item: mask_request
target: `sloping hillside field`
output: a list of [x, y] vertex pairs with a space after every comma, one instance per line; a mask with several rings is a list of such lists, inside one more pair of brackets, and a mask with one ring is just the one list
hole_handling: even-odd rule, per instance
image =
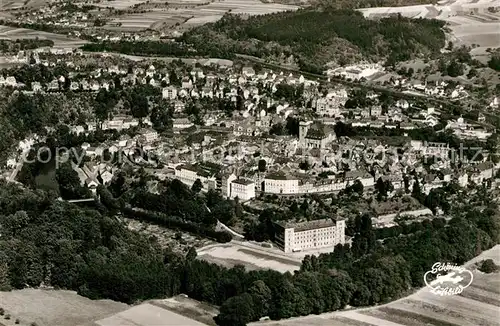
[[298, 326], [306, 325], [323, 326], [417, 326], [427, 325], [448, 326], [491, 326], [500, 325], [500, 273], [484, 274], [476, 269], [475, 262], [490, 258], [494, 260], [496, 264], [500, 264], [500, 245], [497, 246], [483, 253], [464, 266], [473, 273], [474, 277], [470, 286], [464, 289], [460, 295], [442, 296], [431, 293], [429, 288], [424, 288], [412, 295], [383, 306], [310, 316], [295, 318], [273, 322], [266, 322], [254, 323], [251, 325]]
[[455, 43], [460, 43], [468, 45], [479, 45], [479, 49], [475, 49], [474, 52], [478, 52], [482, 49], [500, 47], [500, 5], [500, 1], [496, 0], [444, 0], [435, 5], [424, 5], [400, 7], [383, 7], [359, 9], [366, 18], [378, 18], [396, 14], [400, 14], [405, 17], [416, 18], [434, 18], [448, 22], [453, 36], [456, 38]]

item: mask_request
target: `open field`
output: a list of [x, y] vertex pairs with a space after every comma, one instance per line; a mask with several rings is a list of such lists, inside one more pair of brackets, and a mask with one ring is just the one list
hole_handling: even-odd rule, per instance
[[194, 14], [196, 10], [193, 10], [193, 13], [187, 12], [181, 12], [174, 10], [160, 9], [162, 10], [155, 10], [143, 13], [124, 15], [118, 17], [111, 22], [115, 23], [119, 23], [122, 25], [118, 27], [112, 26], [105, 26], [105, 29], [109, 30], [132, 31], [144, 30], [149, 28], [172, 27], [176, 24], [181, 24]]
[[164, 308], [178, 314], [200, 322], [209, 325], [216, 325], [213, 318], [219, 314], [219, 310], [217, 308], [205, 303], [197, 301], [193, 299], [181, 295], [167, 299], [151, 301], [151, 304]]
[[1, 1], [0, 2], [0, 10], [12, 10], [19, 9], [23, 7], [34, 8], [39, 8], [46, 5], [51, 1], [49, 0], [3, 0]]
[[117, 9], [126, 9], [134, 5], [139, 4], [145, 2], [144, 0], [115, 0], [111, 1], [107, 0], [103, 0], [98, 3], [93, 4], [100, 7], [111, 7]]
[[7, 39], [11, 40], [22, 39], [33, 39], [35, 38], [52, 40], [54, 43], [54, 47], [61, 48], [76, 48], [88, 42], [83, 40], [73, 38], [69, 38], [64, 35], [45, 32], [21, 28], [18, 28], [0, 25], [0, 39]]
[[364, 16], [370, 18], [375, 18], [399, 13], [404, 16], [415, 18], [433, 18], [447, 21], [452, 32], [452, 41], [458, 45], [463, 44], [471, 46], [473, 44], [480, 46], [473, 50], [473, 55], [482, 55], [486, 48], [500, 47], [500, 12], [493, 13], [488, 11], [488, 7], [500, 7], [498, 0], [447, 0], [439, 2], [437, 5], [424, 5], [400, 7], [384, 7], [360, 9]]
[[282, 253], [277, 249], [266, 249], [233, 241], [228, 244], [220, 244], [212, 245], [199, 249], [197, 252], [200, 259], [228, 267], [232, 267], [236, 265], [243, 265], [249, 270], [253, 270], [272, 269], [281, 272], [293, 271], [300, 269], [300, 258], [288, 257]]
[[22, 8], [25, 2], [24, 0], [3, 0], [5, 1], [0, 1], [0, 10], [10, 10], [17, 9]]
[[96, 321], [94, 325], [105, 326], [150, 326], [154, 325], [169, 326], [203, 326], [207, 325], [175, 313], [151, 303], [143, 303], [104, 319]]
[[[216, 21], [228, 12], [247, 15], [260, 15], [289, 10], [296, 10], [299, 6], [286, 5], [271, 3], [263, 3], [258, 0], [220, 0], [216, 1], [188, 0], [176, 0], [172, 2], [168, 1], [168, 6], [164, 6], [165, 2], [151, 1], [148, 5], [153, 8], [142, 13], [122, 15], [115, 17], [109, 25], [104, 27], [110, 30], [133, 31], [143, 30], [149, 28], [158, 29], [171, 28], [184, 29]], [[114, 7], [118, 9], [125, 9], [138, 3], [137, 0], [119, 0], [110, 2], [102, 2], [98, 5], [105, 6]], [[113, 26], [119, 22], [122, 26]]]
[[324, 326], [417, 326], [426, 325], [449, 326], [477, 326], [481, 325], [488, 326], [500, 325], [500, 273], [484, 274], [476, 270], [475, 263], [488, 258], [495, 260], [496, 264], [500, 264], [500, 244], [492, 249], [483, 253], [478, 257], [465, 264], [466, 268], [473, 271], [474, 279], [471, 285], [465, 289], [462, 294], [454, 296], [440, 296], [430, 293], [429, 288], [424, 288], [410, 296], [379, 307], [366, 308], [287, 319], [288, 320], [256, 322], [250, 325], [299, 326], [305, 325]]
[[5, 313], [11, 315], [10, 324], [5, 320], [0, 321], [5, 325], [13, 325], [16, 318], [20, 319], [22, 325], [28, 325], [34, 321], [40, 326], [63, 326], [90, 325], [94, 321], [115, 314], [128, 308], [126, 304], [116, 302], [109, 300], [93, 300], [77, 295], [74, 291], [54, 290], [24, 289], [7, 292], [0, 292], [0, 307], [5, 308]]
[[167, 299], [149, 301], [132, 307], [125, 304], [109, 300], [93, 300], [77, 295], [74, 291], [57, 290], [23, 289], [9, 292], [0, 292], [0, 306], [11, 316], [11, 320], [0, 319], [0, 325], [8, 326], [15, 325], [15, 320], [20, 319], [20, 325], [29, 325], [34, 322], [40, 326], [148, 326], [155, 325], [170, 326], [194, 326], [215, 325], [213, 319], [218, 313], [218, 309], [211, 306], [186, 297], [182, 295]]

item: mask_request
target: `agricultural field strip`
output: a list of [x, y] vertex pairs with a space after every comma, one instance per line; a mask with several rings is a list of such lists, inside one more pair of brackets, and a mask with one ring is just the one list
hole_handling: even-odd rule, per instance
[[402, 302], [377, 309], [369, 310], [370, 311], [380, 311], [387, 314], [390, 316], [394, 315], [418, 320], [420, 323], [427, 322], [434, 324], [441, 322], [443, 324], [447, 323], [451, 325], [470, 326], [477, 326], [485, 320], [463, 315], [468, 313], [466, 309], [459, 313], [451, 309], [443, 308], [417, 300], [410, 300], [407, 302]]
[[364, 314], [361, 313], [357, 311], [345, 311], [347, 312], [343, 312], [339, 313], [339, 316], [343, 316], [348, 318], [367, 323], [371, 325], [380, 326], [405, 326], [405, 325], [393, 322]]
[[[191, 7], [175, 9], [171, 8], [154, 9], [140, 14], [132, 14], [113, 17], [112, 23], [121, 23], [123, 28], [147, 28], [155, 24], [162, 22], [168, 24], [170, 19], [175, 19], [172, 23], [181, 22], [174, 18], [181, 16], [188, 20], [186, 24], [201, 24], [207, 22], [212, 22], [217, 20], [230, 10], [235, 13], [254, 15], [260, 15], [289, 10], [297, 10], [298, 6], [275, 4], [266, 4], [256, 0], [248, 1], [241, 1], [229, 0], [223, 2], [211, 3], [193, 8]], [[119, 0], [117, 6], [121, 7], [121, 3]], [[191, 1], [185, 4], [192, 4]], [[208, 19], [203, 17], [209, 16]]]
[[459, 320], [463, 318], [465, 319], [478, 320], [496, 320], [498, 317], [498, 307], [488, 304], [466, 298], [458, 296], [453, 296], [449, 298], [445, 298], [429, 293], [425, 297], [419, 296], [417, 298], [397, 303], [391, 307], [404, 310], [414, 311], [415, 306], [419, 307], [423, 305], [427, 315], [433, 313], [439, 309], [439, 313], [432, 317], [439, 319], [444, 315], [447, 318], [454, 316]]
[[467, 288], [467, 290], [460, 294], [460, 296], [468, 299], [476, 301], [485, 303], [499, 307], [500, 307], [500, 296], [494, 294], [494, 293], [487, 291], [482, 290], [476, 287], [472, 287]]
[[68, 38], [64, 35], [33, 30], [21, 28], [17, 28], [6, 26], [0, 25], [0, 39], [8, 39], [12, 40], [19, 39], [33, 39], [37, 37], [41, 39], [46, 39], [54, 41], [54, 47], [77, 47], [88, 42], [80, 39]]
[[[406, 326], [420, 326], [424, 323], [423, 319], [425, 318], [425, 323], [436, 319], [426, 316], [420, 316], [416, 313], [410, 313], [407, 311], [395, 309], [391, 309], [383, 307], [378, 309], [368, 310], [360, 313], [364, 314], [382, 319], [388, 320], [393, 322], [402, 324]], [[477, 326], [475, 325], [466, 325], [469, 326]]]
[[[423, 288], [412, 295], [378, 307], [363, 308], [354, 310], [335, 312], [288, 319], [277, 322], [269, 321], [252, 323], [251, 325], [297, 326], [308, 325], [329, 326], [338, 325], [332, 320], [337, 320], [341, 317], [350, 322], [346, 322], [342, 325], [353, 325], [355, 320], [349, 319], [349, 313], [356, 312], [356, 318], [359, 314], [373, 316], [382, 320], [387, 319], [392, 322], [407, 326], [418, 326], [428, 324], [438, 324], [444, 326], [457, 326], [500, 325], [498, 321], [499, 313], [498, 306], [465, 297], [456, 296], [448, 297], [437, 296], [429, 292], [428, 288]], [[485, 297], [498, 298], [500, 293], [500, 274], [482, 274], [478, 271], [474, 272], [476, 277], [471, 288], [470, 295], [479, 294]], [[494, 259], [498, 265], [500, 261], [500, 246], [496, 246], [469, 261], [464, 267], [475, 271], [474, 264], [489, 258]], [[371, 325], [356, 319], [362, 325]], [[384, 322], [383, 326], [388, 325]]]

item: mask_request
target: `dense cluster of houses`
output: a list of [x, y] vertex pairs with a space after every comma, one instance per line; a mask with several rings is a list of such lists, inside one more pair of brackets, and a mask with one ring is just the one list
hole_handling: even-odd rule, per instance
[[[177, 178], [191, 187], [198, 178], [202, 182], [204, 190], [219, 189], [228, 197], [233, 198], [235, 190], [240, 199], [246, 200], [261, 193], [281, 195], [299, 195], [317, 193], [333, 193], [346, 189], [358, 181], [367, 189], [373, 188], [379, 178], [390, 183], [395, 191], [412, 191], [415, 182], [418, 182], [423, 193], [428, 194], [432, 189], [441, 187], [451, 182], [455, 182], [464, 188], [471, 182], [478, 184], [488, 181], [496, 181], [498, 166], [489, 161], [487, 157], [473, 161], [451, 155], [452, 149], [449, 144], [412, 141], [401, 147], [391, 147], [376, 141], [357, 141], [345, 138], [335, 140], [334, 133], [326, 131], [325, 135], [329, 138], [324, 147], [311, 147], [307, 145], [307, 136], [302, 139], [295, 139], [288, 137], [273, 139], [263, 145], [248, 140], [239, 142], [236, 150], [227, 156], [213, 155], [218, 150], [231, 148], [230, 141], [233, 137], [226, 138], [226, 143], [210, 146], [210, 140], [204, 139], [205, 147], [203, 159], [196, 164], [171, 164], [175, 171], [171, 177]], [[266, 171], [260, 171], [257, 164], [259, 160], [266, 160]], [[459, 159], [469, 164], [457, 164]], [[259, 156], [253, 157], [257, 151]]]
[[[402, 147], [392, 147], [375, 140], [357, 141], [335, 135], [334, 127], [339, 121], [352, 127], [399, 129], [405, 131], [443, 124], [444, 130], [450, 130], [459, 138], [486, 141], [493, 133], [485, 127], [485, 117], [481, 114], [476, 121], [462, 119], [443, 121], [440, 109], [415, 107], [407, 100], [401, 99], [388, 106], [380, 103], [378, 94], [370, 92], [365, 95], [372, 104], [367, 107], [346, 107], [351, 95], [349, 89], [342, 87], [319, 90], [319, 83], [294, 74], [264, 70], [255, 71], [253, 67], [215, 69], [211, 67], [195, 66], [187, 69], [184, 75], [174, 77], [180, 82], [172, 83], [170, 70], [149, 65], [129, 67], [113, 65], [86, 73], [87, 78], [82, 78], [77, 66], [72, 66], [69, 90], [94, 92], [115, 87], [118, 78], [122, 88], [139, 83], [160, 88], [163, 100], [171, 102], [174, 108], [173, 137], [165, 137], [156, 132], [149, 116], [140, 120], [131, 116], [117, 115], [99, 124], [93, 122], [70, 126], [71, 133], [79, 134], [93, 132], [98, 128], [123, 132], [118, 140], [97, 144], [83, 144], [80, 148], [95, 168], [79, 168], [82, 182], [105, 183], [112, 179], [113, 162], [101, 163], [104, 153], [124, 153], [132, 157], [137, 148], [154, 153], [159, 160], [151, 164], [159, 178], [176, 178], [191, 186], [199, 179], [203, 190], [218, 189], [227, 197], [250, 201], [260, 193], [283, 195], [295, 195], [338, 192], [351, 186], [358, 181], [366, 188], [373, 188], [379, 179], [392, 184], [394, 191], [411, 190], [416, 181], [425, 193], [454, 180], [462, 186], [495, 178], [495, 166], [486, 155], [476, 162], [460, 167], [449, 159], [449, 145], [411, 141]], [[195, 125], [193, 118], [184, 113], [188, 102], [201, 98], [208, 100], [226, 99], [233, 103], [241, 102], [241, 107], [230, 117], [219, 111], [203, 112], [203, 126]], [[275, 95], [281, 84], [301, 88], [302, 106], [297, 106], [294, 101]], [[69, 84], [63, 75], [48, 83], [32, 83], [30, 92], [62, 91], [61, 84]], [[290, 118], [297, 120], [297, 134], [280, 133], [274, 135], [270, 132], [279, 125], [286, 126]], [[11, 86], [17, 84], [14, 77], [1, 77], [0, 85]], [[200, 134], [199, 140], [193, 140], [187, 145], [185, 138]], [[439, 161], [426, 164], [425, 158], [441, 157]], [[131, 137], [123, 131], [135, 129], [135, 136]], [[259, 167], [259, 161], [265, 161], [265, 168]], [[416, 172], [417, 178], [407, 178]], [[133, 162], [143, 158], [131, 157]], [[365, 69], [378, 69], [375, 65]]]

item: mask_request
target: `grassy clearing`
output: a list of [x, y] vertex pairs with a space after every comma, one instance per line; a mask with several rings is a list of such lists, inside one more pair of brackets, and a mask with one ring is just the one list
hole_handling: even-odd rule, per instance
[[237, 243], [232, 242], [229, 244], [213, 245], [202, 248], [198, 251], [198, 257], [203, 260], [215, 263], [227, 267], [232, 267], [236, 265], [243, 265], [249, 270], [273, 269], [283, 273], [288, 271], [292, 272], [300, 268], [300, 262], [284, 257], [277, 252], [276, 254], [268, 254], [262, 250], [255, 249], [240, 245]]
[[0, 292], [0, 305], [5, 309], [6, 315], [8, 312], [11, 316], [12, 325], [17, 317], [27, 325], [34, 321], [40, 326], [64, 326], [87, 325], [94, 321], [127, 309], [128, 305], [108, 300], [92, 300], [78, 295], [74, 292], [61, 290], [50, 290], [25, 289], [8, 292]]
[[203, 323], [207, 325], [216, 325], [213, 319], [214, 316], [218, 315], [219, 311], [217, 308], [208, 304], [197, 301], [193, 299], [181, 296], [177, 296], [175, 297], [163, 300], [157, 300], [150, 302], [152, 304], [171, 311], [178, 314]]
[[301, 264], [297, 262], [283, 258], [280, 258], [273, 256], [268, 255], [258, 252], [248, 249], [242, 249], [244, 248], [237, 250], [239, 251], [254, 257], [263, 259], [272, 260], [285, 264], [297, 266], [301, 267], [300, 266]]

